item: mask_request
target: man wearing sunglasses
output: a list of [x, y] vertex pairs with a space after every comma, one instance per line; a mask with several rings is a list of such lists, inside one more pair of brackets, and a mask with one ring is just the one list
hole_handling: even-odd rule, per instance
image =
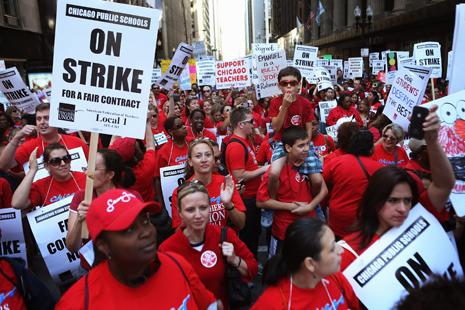
[[[312, 137], [312, 122], [314, 118], [314, 112], [309, 101], [298, 94], [300, 88], [301, 74], [297, 68], [291, 67], [286, 67], [279, 72], [278, 77], [278, 86], [284, 95], [280, 96], [271, 100], [270, 104], [269, 115], [271, 118], [271, 124], [274, 131], [273, 142], [274, 142], [272, 159], [272, 163], [269, 174], [268, 190], [271, 198], [276, 198], [276, 194], [279, 187], [279, 175], [286, 161], [285, 157], [286, 153], [281, 140], [283, 130], [292, 126], [296, 126], [306, 129], [309, 137]], [[304, 164], [299, 168], [299, 172], [305, 175], [316, 174], [321, 174], [322, 166], [316, 154], [312, 143], [310, 141], [310, 146], [309, 155], [306, 159]], [[312, 184], [312, 189], [319, 193], [320, 184]]]
[[[52, 143], [59, 143], [65, 146], [67, 150], [79, 147], [83, 148], [84, 153], [87, 157], [88, 151], [88, 147], [81, 139], [69, 135], [59, 134], [57, 128], [49, 126], [49, 121], [50, 105], [47, 103], [41, 103], [36, 108], [36, 113], [35, 117], [36, 121], [36, 126], [32, 125], [26, 125], [19, 131], [7, 145], [0, 156], [0, 170], [7, 170], [28, 162], [30, 155], [34, 149], [38, 148], [37, 151], [37, 156], [41, 156], [46, 146]], [[34, 136], [38, 136], [29, 140], [22, 144], [21, 141], [28, 136]]]

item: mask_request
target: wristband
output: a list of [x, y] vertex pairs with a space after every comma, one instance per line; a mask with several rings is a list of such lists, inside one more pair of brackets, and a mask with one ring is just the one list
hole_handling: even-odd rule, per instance
[[227, 207], [224, 208], [228, 211], [231, 211], [235, 208], [234, 205], [235, 204], [230, 204], [233, 205], [229, 208], [225, 208]]

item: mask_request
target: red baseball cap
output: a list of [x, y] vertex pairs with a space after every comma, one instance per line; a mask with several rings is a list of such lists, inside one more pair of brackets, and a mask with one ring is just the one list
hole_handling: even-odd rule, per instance
[[109, 147], [109, 149], [115, 150], [122, 158], [125, 163], [127, 161], [134, 157], [135, 151], [135, 147], [136, 139], [132, 138], [117, 138]]
[[127, 229], [134, 221], [139, 214], [144, 210], [157, 214], [160, 210], [159, 205], [154, 202], [144, 202], [130, 191], [126, 189], [113, 189], [108, 191], [107, 191], [93, 200], [89, 208], [86, 219], [90, 236], [92, 240], [96, 239], [102, 231], [119, 231]]

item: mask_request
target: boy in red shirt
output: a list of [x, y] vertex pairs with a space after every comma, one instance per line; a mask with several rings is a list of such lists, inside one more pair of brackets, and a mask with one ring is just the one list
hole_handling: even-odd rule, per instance
[[310, 184], [313, 184], [322, 178], [321, 174], [314, 173], [309, 175], [300, 173], [300, 169], [307, 157], [310, 146], [309, 139], [306, 130], [300, 127], [293, 126], [284, 130], [282, 137], [282, 142], [287, 155], [284, 157], [286, 162], [279, 175], [280, 186], [275, 199], [270, 197], [267, 191], [270, 168], [265, 174], [259, 188], [257, 195], [257, 205], [262, 208], [274, 210], [272, 229], [272, 238], [269, 255], [271, 256], [280, 252], [287, 227], [297, 219], [303, 217], [316, 216], [315, 209], [326, 195], [328, 191], [324, 183], [320, 187], [319, 191], [313, 198], [311, 193]]
[[[306, 130], [309, 138], [312, 136], [312, 122], [314, 115], [310, 102], [306, 99], [298, 95], [298, 92], [300, 87], [301, 75], [299, 70], [293, 67], [286, 67], [279, 72], [278, 77], [278, 85], [283, 94], [282, 96], [273, 99], [270, 104], [269, 115], [271, 118], [275, 144], [273, 148], [272, 164], [269, 173], [269, 177], [268, 190], [271, 197], [275, 197], [279, 186], [279, 175], [284, 166], [286, 161], [285, 156], [286, 154], [281, 140], [282, 130], [293, 126], [297, 126]], [[308, 175], [315, 174], [321, 176], [322, 166], [320, 161], [314, 150], [313, 144], [309, 141], [309, 150], [308, 155], [304, 162], [299, 169], [302, 174]], [[315, 189], [319, 187], [323, 181], [322, 178], [313, 180], [317, 183], [313, 184]]]

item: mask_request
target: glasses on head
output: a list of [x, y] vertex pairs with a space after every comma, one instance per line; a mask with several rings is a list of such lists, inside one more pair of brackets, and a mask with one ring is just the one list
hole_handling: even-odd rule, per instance
[[394, 136], [386, 135], [387, 134], [383, 135], [383, 138], [386, 140], [390, 140], [395, 141], [398, 139]]
[[246, 120], [240, 122], [242, 123], [247, 123], [253, 125], [254, 121], [253, 119], [249, 119], [251, 120]]
[[293, 87], [298, 85], [299, 83], [299, 81], [295, 80], [283, 80], [279, 82], [279, 84], [281, 87], [285, 87], [289, 86], [289, 85]]
[[67, 154], [69, 155], [62, 156], [64, 157], [59, 157], [51, 158], [48, 162], [49, 165], [56, 167], [60, 165], [62, 161], [66, 164], [69, 164], [71, 161], [72, 160], [71, 155]]

